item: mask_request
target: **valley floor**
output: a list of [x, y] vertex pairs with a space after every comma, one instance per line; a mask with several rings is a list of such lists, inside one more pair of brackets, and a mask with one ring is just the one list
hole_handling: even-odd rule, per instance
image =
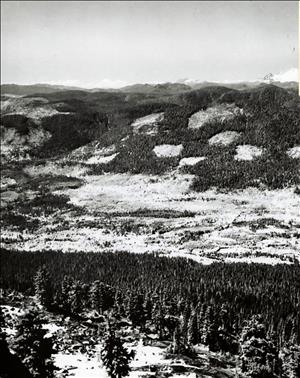
[[[71, 204], [80, 209], [79, 213], [71, 210], [58, 210], [51, 214], [37, 217], [40, 223], [39, 232], [4, 225], [2, 232], [2, 246], [9, 249], [26, 250], [61, 250], [66, 252], [81, 251], [127, 251], [136, 253], [155, 252], [171, 256], [184, 256], [205, 264], [215, 261], [235, 262], [284, 263], [292, 263], [300, 259], [299, 237], [300, 223], [300, 198], [294, 188], [274, 190], [261, 190], [254, 188], [229, 192], [222, 192], [212, 189], [202, 193], [190, 192], [193, 176], [174, 171], [168, 174], [160, 176], [121, 174], [86, 175], [79, 166], [77, 178], [61, 177], [61, 186], [57, 181], [53, 185], [53, 195], [67, 195]], [[42, 171], [34, 170], [34, 178], [42, 177]], [[79, 185], [72, 182], [76, 179], [83, 181]]]

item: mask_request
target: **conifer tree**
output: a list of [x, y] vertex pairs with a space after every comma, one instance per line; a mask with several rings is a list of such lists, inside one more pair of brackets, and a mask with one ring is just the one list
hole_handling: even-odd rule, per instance
[[150, 294], [147, 294], [145, 298], [144, 308], [145, 310], [145, 316], [146, 320], [151, 320], [152, 316], [153, 306], [153, 302]]
[[37, 272], [34, 278], [34, 283], [35, 295], [39, 303], [47, 308], [50, 305], [51, 301], [51, 292], [49, 276], [48, 272], [45, 267], [41, 267]]
[[181, 317], [181, 332], [184, 339], [184, 343], [187, 344], [188, 342], [188, 325], [190, 313], [191, 312], [190, 307], [188, 303], [186, 303]]
[[3, 313], [1, 305], [0, 308], [0, 354], [2, 362], [1, 364], [0, 362], [0, 375], [1, 377], [5, 377], [6, 373], [8, 377], [8, 373], [9, 367], [7, 362], [7, 358], [3, 359], [5, 356], [9, 355], [9, 349], [6, 338], [6, 334], [4, 330], [5, 324], [4, 316]]
[[6, 334], [4, 330], [5, 324], [4, 314], [3, 313], [1, 305], [0, 308], [0, 341], [1, 345], [7, 344], [6, 343]]
[[201, 342], [205, 345], [206, 345], [207, 337], [207, 331], [209, 326], [209, 322], [207, 310], [206, 306], [204, 306], [202, 313], [202, 317], [200, 325], [201, 335]]
[[166, 314], [163, 319], [163, 328], [168, 331], [168, 335], [172, 337], [173, 334], [177, 326], [178, 327], [180, 324], [180, 318], [176, 316], [168, 314]]
[[285, 346], [281, 350], [280, 354], [281, 366], [281, 378], [296, 378], [300, 377], [300, 346], [295, 344], [289, 344]]
[[265, 327], [260, 316], [253, 316], [243, 329], [241, 337], [241, 351], [242, 371], [246, 377], [255, 378], [274, 378], [278, 376], [279, 357], [276, 348], [272, 342], [267, 336], [266, 328]]
[[218, 318], [218, 327], [216, 333], [216, 349], [217, 349], [223, 352], [238, 353], [238, 345], [237, 338], [234, 333], [234, 330], [232, 324], [232, 318], [229, 314], [227, 307], [223, 304], [220, 310]]
[[159, 337], [159, 339], [162, 339], [164, 336], [164, 317], [165, 317], [163, 305], [161, 301], [157, 298], [156, 299], [154, 302], [154, 305], [152, 313], [152, 319], [155, 326], [155, 329]]
[[4, 330], [5, 325], [5, 321], [1, 305], [0, 308], [0, 356], [1, 360], [0, 365], [0, 378], [33, 378], [29, 371], [25, 366], [20, 360], [16, 354], [12, 354], [9, 348], [6, 338], [6, 334]]
[[93, 309], [97, 310], [101, 315], [106, 310], [112, 307], [114, 303], [115, 291], [109, 286], [97, 280], [98, 281], [94, 281], [91, 287], [90, 292], [90, 302]]
[[53, 348], [53, 342], [51, 337], [45, 337], [47, 330], [42, 328], [43, 321], [39, 317], [38, 313], [33, 310], [31, 310], [21, 317], [16, 327], [16, 335], [13, 344], [13, 349], [24, 364], [29, 370], [34, 377], [41, 378], [49, 378], [54, 377], [55, 368], [51, 357], [54, 351]]
[[69, 294], [70, 302], [70, 310], [72, 314], [76, 316], [77, 315], [81, 312], [83, 307], [82, 294], [82, 284], [78, 281], [77, 281], [73, 283], [71, 290]]
[[186, 338], [182, 333], [182, 328], [179, 324], [175, 329], [173, 335], [173, 339], [171, 344], [169, 348], [169, 351], [173, 354], [182, 354], [190, 357], [194, 356], [194, 350], [192, 346], [186, 342]]
[[197, 312], [197, 316], [198, 332], [198, 341], [199, 343], [203, 342], [203, 332], [204, 316], [205, 314], [204, 309], [204, 305], [200, 305], [199, 308], [199, 312]]
[[101, 314], [103, 313], [103, 302], [104, 302], [102, 286], [103, 284], [99, 281], [97, 280], [92, 283], [90, 291], [90, 301], [92, 308], [96, 310]]
[[114, 330], [110, 327], [109, 327], [107, 335], [104, 340], [103, 345], [101, 352], [101, 356], [103, 363], [107, 370], [111, 378], [120, 378], [128, 376], [131, 369], [129, 365], [131, 360], [134, 358], [134, 352], [132, 351], [129, 352], [124, 346], [120, 338], [116, 334]]
[[132, 322], [133, 326], [140, 326], [144, 327], [146, 319], [145, 312], [144, 303], [144, 299], [142, 295], [132, 295], [130, 300], [129, 309], [129, 318]]
[[203, 318], [202, 331], [202, 340], [201, 340], [203, 344], [208, 345], [210, 334], [211, 327], [213, 322], [213, 311], [211, 306], [208, 306], [206, 310]]
[[121, 317], [125, 316], [125, 311], [124, 306], [123, 299], [122, 295], [120, 291], [117, 291], [115, 295], [114, 303], [112, 312], [114, 317], [118, 320], [120, 320]]
[[173, 338], [170, 351], [173, 354], [178, 354], [182, 349], [182, 341], [180, 328], [181, 327], [177, 326], [174, 331], [173, 336]]
[[188, 343], [192, 345], [197, 344], [199, 341], [199, 336], [198, 323], [197, 314], [195, 310], [196, 309], [193, 309], [190, 316], [188, 323]]
[[64, 276], [61, 286], [61, 307], [64, 313], [68, 315], [72, 314], [71, 313], [71, 293], [74, 282], [73, 279], [69, 276]]

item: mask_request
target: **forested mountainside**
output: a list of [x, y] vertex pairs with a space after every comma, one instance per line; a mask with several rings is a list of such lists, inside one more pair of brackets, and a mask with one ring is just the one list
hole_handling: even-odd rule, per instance
[[[94, 164], [98, 172], [162, 173], [176, 167], [183, 158], [203, 158], [192, 165], [185, 165], [184, 171], [196, 175], [194, 189], [203, 190], [213, 186], [228, 188], [237, 188], [261, 185], [272, 188], [298, 184], [299, 152], [299, 99], [297, 93], [271, 85], [264, 85], [253, 89], [235, 90], [224, 87], [210, 87], [189, 91], [176, 88], [180, 93], [173, 95], [174, 88], [170, 91], [142, 93], [138, 92], [122, 93], [73, 91], [72, 90], [13, 98], [2, 96], [2, 159], [17, 157], [54, 158], [59, 155], [93, 142], [103, 148], [115, 145], [115, 157], [109, 162]], [[177, 152], [156, 154], [155, 146], [180, 146]], [[140, 127], [134, 127], [135, 120], [153, 114], [163, 114], [158, 121], [141, 120]], [[243, 157], [243, 151], [246, 147], [249, 157]]]

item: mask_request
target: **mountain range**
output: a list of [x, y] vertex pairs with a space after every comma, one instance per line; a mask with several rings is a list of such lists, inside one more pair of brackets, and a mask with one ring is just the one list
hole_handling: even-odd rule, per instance
[[[95, 88], [89, 89], [76, 86], [42, 84], [23, 85], [13, 84], [1, 84], [1, 94], [22, 95], [29, 95], [37, 93], [44, 94], [69, 90], [81, 90], [89, 92], [105, 91], [112, 92], [144, 93], [151, 93], [155, 92], [163, 94], [164, 93], [174, 94], [180, 92], [188, 91], [192, 89], [199, 89], [212, 86], [225, 86], [229, 88], [242, 90], [256, 87], [266, 83], [267, 82], [257, 81], [250, 82], [250, 81], [231, 83], [205, 82], [207, 81], [202, 82], [190, 80], [185, 80], [185, 82], [153, 84], [135, 84], [122, 87], [118, 89], [106, 88]], [[281, 82], [275, 81], [271, 83], [281, 88], [292, 89], [298, 88], [298, 83], [293, 81], [291, 82]]]

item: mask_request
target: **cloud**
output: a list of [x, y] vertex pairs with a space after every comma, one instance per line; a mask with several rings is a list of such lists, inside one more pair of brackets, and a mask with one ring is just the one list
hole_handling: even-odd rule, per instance
[[[45, 81], [45, 83], [51, 85], [68, 86], [80, 86], [80, 83], [76, 80], [55, 80], [57, 81], [51, 80], [47, 80], [49, 81]], [[42, 84], [44, 83], [43, 81]], [[29, 85], [31, 84], [30, 82]], [[26, 84], [28, 84], [27, 82]]]
[[123, 87], [130, 84], [131, 83], [124, 81], [120, 80], [116, 80], [106, 79], [107, 78], [99, 80], [95, 80], [95, 82], [88, 82], [76, 80], [59, 80], [55, 81], [51, 80], [50, 81], [46, 81], [47, 84], [54, 85], [72, 86], [90, 89], [97, 88], [118, 88]]
[[92, 87], [105, 88], [118, 88], [123, 87], [130, 84], [131, 83], [121, 80], [114, 80], [108, 79], [104, 79], [96, 82], [98, 84], [94, 85], [91, 84], [87, 85], [87, 87], [92, 88]]
[[298, 69], [296, 68], [290, 68], [289, 70], [280, 72], [279, 74], [274, 74], [274, 80], [276, 81], [285, 82], [294, 81], [298, 82], [299, 80], [299, 76]]

